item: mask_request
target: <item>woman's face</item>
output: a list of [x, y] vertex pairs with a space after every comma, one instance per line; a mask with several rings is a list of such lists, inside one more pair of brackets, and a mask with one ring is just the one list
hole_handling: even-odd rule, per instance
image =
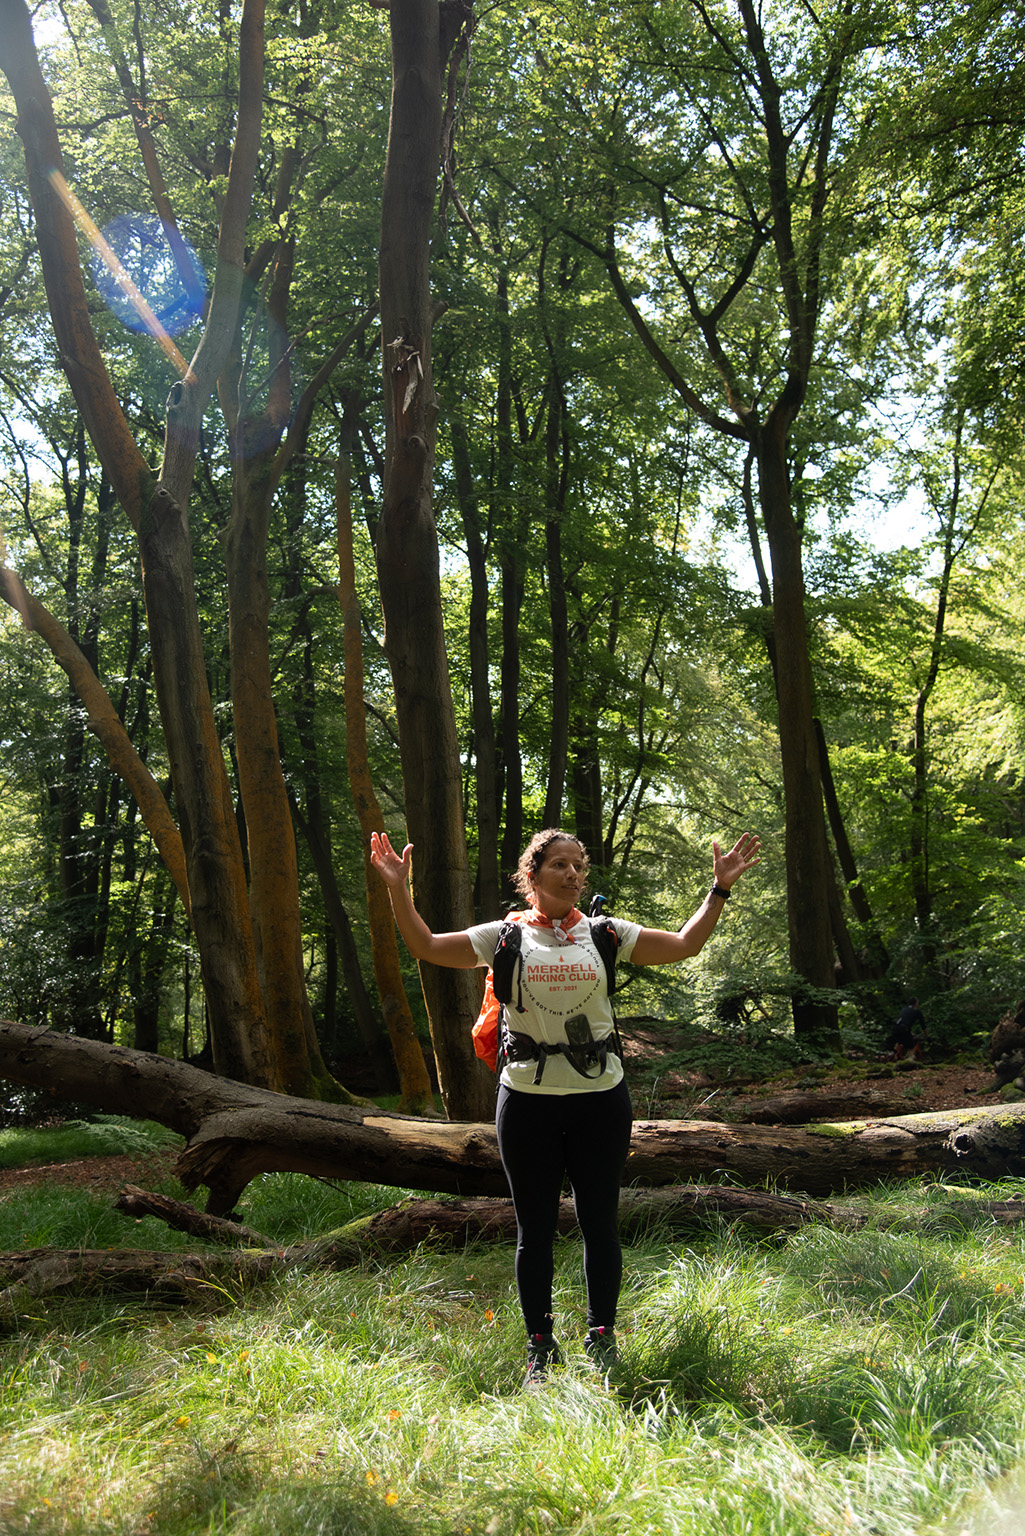
[[554, 840], [547, 848], [541, 865], [533, 877], [532, 904], [549, 917], [562, 917], [575, 906], [586, 882], [588, 862], [581, 846], [570, 838]]

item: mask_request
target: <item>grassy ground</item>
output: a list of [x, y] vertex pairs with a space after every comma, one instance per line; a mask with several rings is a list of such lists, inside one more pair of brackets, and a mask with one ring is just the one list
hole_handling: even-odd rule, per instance
[[50, 1129], [12, 1128], [0, 1130], [0, 1169], [11, 1169], [43, 1163], [57, 1163], [85, 1157], [122, 1155], [139, 1156], [182, 1145], [181, 1138], [156, 1122], [135, 1121], [119, 1116], [100, 1116], [91, 1121], [70, 1121]]
[[[887, 1191], [872, 1201], [873, 1223], [857, 1234], [814, 1227], [788, 1239], [758, 1242], [726, 1229], [629, 1249], [621, 1321], [624, 1359], [619, 1379], [607, 1386], [586, 1369], [579, 1342], [583, 1329], [580, 1245], [571, 1238], [558, 1244], [557, 1307], [568, 1362], [541, 1392], [522, 1393], [523, 1345], [507, 1248], [429, 1251], [338, 1275], [292, 1273], [246, 1296], [210, 1287], [190, 1309], [97, 1299], [38, 1303], [0, 1343], [0, 1534], [346, 1536], [602, 1533], [689, 1536], [1009, 1536], [1025, 1528], [1025, 1487], [1016, 1481], [1025, 1451], [1025, 1237], [976, 1214], [982, 1195], [1010, 1196], [1019, 1186], [1001, 1185], [980, 1192], [931, 1187]], [[195, 1248], [155, 1223], [116, 1216], [107, 1197], [35, 1187], [0, 1198], [0, 1249], [34, 1244]], [[281, 1242], [324, 1231], [395, 1199], [397, 1192], [276, 1175], [256, 1180], [245, 1196], [244, 1219]]]

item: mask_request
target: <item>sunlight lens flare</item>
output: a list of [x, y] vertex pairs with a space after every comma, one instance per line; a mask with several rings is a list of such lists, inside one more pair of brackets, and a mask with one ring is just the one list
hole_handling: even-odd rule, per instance
[[[194, 323], [201, 313], [194, 296], [205, 288], [205, 276], [199, 260], [186, 244], [185, 249], [192, 267], [190, 292], [179, 277], [166, 231], [160, 219], [139, 217], [118, 218], [102, 232], [57, 169], [49, 171], [49, 180], [92, 246], [92, 268], [98, 291], [112, 310], [129, 329], [151, 334], [182, 376], [188, 373], [188, 364], [173, 341], [170, 327], [176, 332]], [[139, 285], [144, 282], [156, 304], [156, 310]]]

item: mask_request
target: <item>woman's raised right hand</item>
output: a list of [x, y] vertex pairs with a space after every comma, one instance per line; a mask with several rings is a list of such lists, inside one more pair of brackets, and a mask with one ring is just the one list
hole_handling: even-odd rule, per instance
[[371, 836], [370, 853], [371, 863], [384, 882], [391, 887], [400, 887], [408, 881], [413, 844], [406, 844], [401, 858], [394, 850], [386, 833], [373, 832]]

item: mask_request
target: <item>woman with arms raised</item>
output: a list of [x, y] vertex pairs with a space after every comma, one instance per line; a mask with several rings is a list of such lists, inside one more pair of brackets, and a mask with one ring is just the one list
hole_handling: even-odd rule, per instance
[[[520, 947], [512, 1005], [503, 1029], [496, 1122], [499, 1149], [512, 1194], [517, 1218], [516, 1282], [528, 1336], [527, 1386], [543, 1382], [548, 1366], [560, 1360], [552, 1312], [555, 1232], [563, 1179], [568, 1177], [584, 1242], [588, 1330], [583, 1346], [603, 1371], [616, 1361], [615, 1320], [623, 1268], [617, 1227], [619, 1191], [629, 1149], [633, 1113], [620, 1058], [611, 1044], [614, 1026], [605, 970], [590, 921], [579, 909], [590, 866], [586, 850], [574, 836], [555, 828], [536, 833], [520, 858], [515, 884], [528, 905], [520, 920]], [[489, 922], [451, 933], [433, 934], [414, 908], [408, 886], [412, 844], [398, 856], [385, 833], [371, 836], [371, 861], [388, 888], [398, 929], [414, 958], [458, 969], [492, 965], [503, 922]], [[678, 932], [646, 928], [613, 918], [618, 958], [639, 965], [665, 964], [696, 956], [713, 931], [734, 883], [759, 860], [759, 838], [745, 833], [726, 854], [713, 842], [713, 886], [698, 909]]]

